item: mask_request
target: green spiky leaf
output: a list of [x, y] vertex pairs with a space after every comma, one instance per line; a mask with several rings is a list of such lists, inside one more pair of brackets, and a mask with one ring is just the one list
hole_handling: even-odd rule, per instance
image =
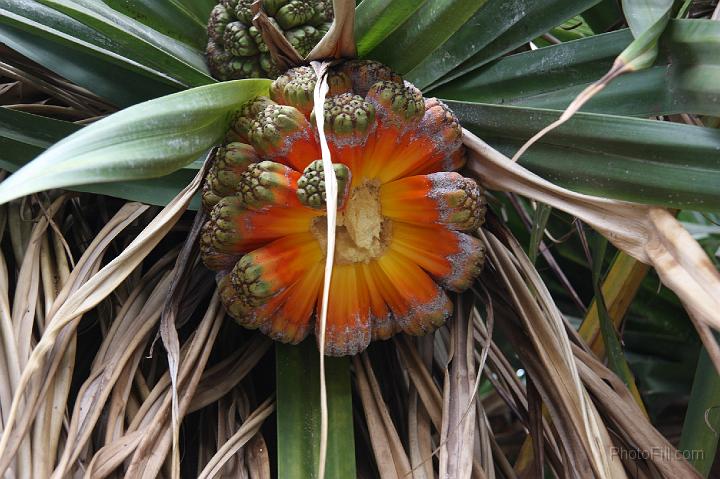
[[0, 184], [0, 203], [32, 193], [51, 188], [60, 188], [84, 184], [150, 178], [165, 175], [182, 168], [218, 142], [227, 131], [231, 113], [251, 98], [267, 93], [270, 80], [253, 79], [228, 82], [200, 87], [146, 102], [123, 110], [80, 130], [48, 150]]

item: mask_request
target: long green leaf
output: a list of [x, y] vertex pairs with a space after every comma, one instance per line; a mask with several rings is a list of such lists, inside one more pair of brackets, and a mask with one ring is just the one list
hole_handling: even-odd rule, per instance
[[213, 7], [218, 3], [218, 0], [167, 0], [167, 1], [186, 13], [204, 26], [207, 24], [207, 20]]
[[[160, 72], [88, 43], [17, 14], [0, 9], [0, 36], [6, 45], [51, 70], [119, 106], [125, 106], [185, 89], [185, 85]], [[38, 4], [38, 10], [45, 9], [51, 15], [60, 16], [61, 14]], [[66, 16], [81, 28], [85, 27]]]
[[[566, 21], [562, 24], [550, 30], [549, 33], [550, 34], [562, 42], [566, 42], [594, 36], [595, 33], [584, 20], [582, 16], [578, 15]], [[539, 47], [553, 44], [541, 36], [533, 40], [534, 45]]]
[[53, 144], [79, 130], [79, 126], [69, 122], [47, 118], [5, 108], [0, 108], [0, 167], [14, 171], [48, 148]]
[[267, 92], [271, 80], [253, 79], [220, 83], [196, 88], [150, 101], [128, 108], [86, 127], [52, 147], [29, 164], [0, 184], [0, 203], [45, 189], [66, 187], [75, 185], [157, 177], [175, 171], [196, 158], [219, 140], [227, 130], [232, 112], [249, 99]]
[[[120, 12], [104, 3], [100, 3], [93, 0], [42, 0], [56, 2], [70, 2], [93, 12], [106, 22], [116, 23], [119, 28], [151, 44], [190, 65], [206, 73], [207, 69], [203, 56], [206, 44], [206, 20], [202, 24], [202, 32], [199, 39], [200, 47], [189, 46], [181, 41], [147, 26], [133, 18]], [[170, 23], [167, 18], [165, 23]]]
[[364, 57], [399, 27], [428, 0], [365, 0], [357, 6], [355, 17], [355, 34], [358, 56]]
[[0, 23], [7, 25], [50, 40], [60, 45], [86, 52], [109, 62], [122, 65], [129, 69], [148, 75], [154, 75], [165, 79], [169, 83], [184, 86], [164, 73], [142, 64], [123, 55], [126, 51], [126, 46], [121, 42], [103, 35], [81, 22], [51, 8], [34, 1], [24, 0], [8, 0], [4, 5], [7, 9], [0, 9]]
[[[435, 95], [449, 99], [555, 109], [564, 109], [581, 91], [608, 71], [614, 60], [633, 39], [628, 29], [509, 56], [431, 91]], [[684, 113], [720, 115], [720, 82], [714, 81], [720, 68], [720, 22], [700, 20], [678, 20], [671, 23], [662, 39], [662, 55], [654, 67], [617, 78], [583, 107], [583, 111], [638, 116]]]
[[398, 28], [369, 52], [368, 56], [392, 67], [397, 71], [403, 74], [407, 73], [425, 59], [464, 25], [482, 5], [486, 4], [488, 0], [432, 0], [424, 3]]
[[716, 454], [720, 429], [720, 421], [718, 421], [720, 398], [720, 377], [712, 363], [706, 350], [702, 348], [696, 369], [688, 406], [683, 425], [679, 448], [687, 459], [704, 477], [708, 477], [714, 461]]
[[[191, 9], [175, 2], [151, 0], [103, 0], [104, 3], [116, 10], [164, 34], [198, 48], [203, 48], [207, 40], [205, 24], [198, 19]], [[207, 14], [203, 17], [207, 20]]]
[[625, 65], [631, 67], [632, 71], [637, 71], [650, 67], [655, 61], [659, 51], [658, 42], [670, 19], [671, 10], [673, 6], [673, 0], [623, 0], [622, 3], [625, 16], [635, 39], [619, 56], [618, 60]]
[[[608, 115], [578, 113], [570, 121], [550, 133], [530, 149], [520, 160], [522, 164], [548, 180], [577, 191], [619, 199], [660, 205], [668, 207], [710, 211], [720, 209], [720, 130], [666, 122]], [[449, 105], [458, 116], [461, 124], [499, 150], [510, 156], [536, 132], [559, 117], [560, 111], [449, 101]]]
[[123, 48], [118, 53], [159, 70], [189, 85], [197, 86], [214, 82], [209, 75], [201, 52], [156, 31], [129, 17], [117, 12], [103, 3], [92, 0], [37, 0], [41, 3], [67, 15], [92, 28], [106, 37], [110, 38]]
[[[38, 116], [5, 108], [0, 108], [0, 168], [11, 172], [15, 172], [58, 141], [78, 131], [80, 127], [72, 123]], [[187, 169], [182, 169], [168, 175], [152, 179], [85, 185], [78, 185], [68, 188], [76, 191], [100, 194], [156, 205], [165, 205], [192, 180], [197, 172]], [[196, 210], [199, 206], [199, 198], [195, 198], [189, 207]]]
[[[122, 181], [98, 184], [76, 185], [68, 188], [69, 190], [87, 193], [99, 194], [127, 200], [160, 206], [166, 206], [184, 188], [192, 181], [197, 172], [186, 169], [182, 169], [157, 178]], [[202, 206], [199, 193], [191, 201], [187, 209], [197, 210]]]
[[591, 237], [590, 246], [592, 253], [592, 278], [595, 304], [597, 308], [601, 333], [610, 369], [630, 388], [636, 389], [634, 378], [625, 358], [617, 331], [609, 314], [604, 296], [601, 288], [602, 284], [602, 273], [603, 262], [608, 244], [607, 239], [598, 233], [594, 232]]
[[[320, 387], [318, 351], [313, 340], [309, 339], [296, 346], [276, 343], [277, 423], [278, 449], [278, 477], [285, 479], [305, 479], [317, 477], [320, 433]], [[350, 361], [345, 358], [326, 358], [326, 372], [329, 428], [326, 473], [325, 477], [330, 479], [356, 478], [353, 424], [352, 395], [350, 381]]]
[[528, 256], [533, 264], [536, 262], [537, 256], [544, 234], [552, 208], [546, 204], [542, 203], [538, 203], [534, 211], [531, 232], [528, 247]]
[[[475, 66], [486, 63], [550, 30], [554, 27], [575, 16], [600, 0], [542, 0], [531, 2], [524, 0], [507, 0], [502, 2], [490, 1], [480, 6], [471, 17], [456, 30], [449, 39], [432, 51], [425, 51], [425, 58], [408, 72], [407, 79], [423, 90], [464, 63], [469, 62]], [[452, 73], [449, 79], [457, 74]]]
[[649, 29], [669, 11], [673, 4], [673, 0], [622, 0], [622, 6], [625, 18], [634, 37], [637, 38]]
[[677, 20], [672, 22], [667, 32], [667, 50], [672, 65], [669, 71], [668, 90], [681, 101], [690, 103], [712, 105], [701, 112], [714, 116], [720, 116], [720, 81], [716, 81], [720, 76], [720, 22], [711, 20]]
[[101, 3], [84, 0], [7, 0], [6, 5], [8, 17], [3, 22], [74, 48], [85, 51], [110, 62], [124, 64], [129, 68], [171, 79], [182, 86], [198, 86], [214, 81], [207, 74], [201, 53], [146, 27], [140, 23], [113, 10]]

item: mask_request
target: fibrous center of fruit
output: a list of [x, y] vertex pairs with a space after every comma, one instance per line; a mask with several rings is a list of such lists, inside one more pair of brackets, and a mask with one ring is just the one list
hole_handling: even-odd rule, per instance
[[[366, 262], [381, 256], [389, 243], [392, 230], [392, 221], [382, 216], [378, 181], [367, 180], [351, 190], [344, 208], [338, 212], [336, 232], [335, 264], [348, 264]], [[314, 220], [311, 230], [325, 253], [327, 248], [327, 218], [323, 216]]]

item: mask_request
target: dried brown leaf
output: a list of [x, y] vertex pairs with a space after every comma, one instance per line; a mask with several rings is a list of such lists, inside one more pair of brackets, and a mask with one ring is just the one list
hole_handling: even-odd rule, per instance
[[604, 443], [603, 424], [598, 422], [598, 416], [580, 381], [568, 337], [560, 314], [534, 268], [521, 249], [516, 248], [512, 239], [506, 239], [513, 250], [509, 250], [492, 234], [481, 230], [480, 234], [488, 249], [488, 255], [497, 273], [492, 281], [503, 284], [527, 338], [522, 338], [519, 331], [506, 328], [517, 345], [527, 344], [517, 350], [528, 372], [532, 375], [539, 392], [547, 406], [574, 473], [582, 477], [591, 476], [609, 478], [623, 477], [624, 473], [607, 460], [606, 452], [610, 451], [610, 444]]
[[206, 217], [204, 210], [200, 209], [196, 213], [192, 228], [177, 259], [172, 275], [172, 281], [162, 312], [159, 331], [167, 354], [169, 375], [171, 380], [172, 402], [172, 479], [180, 479], [180, 464], [179, 435], [180, 429], [178, 405], [177, 379], [180, 357], [180, 345], [175, 323], [179, 312], [181, 303], [189, 285], [192, 268], [199, 253], [199, 236]]
[[49, 226], [50, 219], [58, 213], [68, 197], [64, 195], [55, 200], [47, 209], [46, 214], [41, 216], [35, 224], [26, 247], [18, 276], [15, 296], [13, 300], [12, 317], [18, 351], [20, 356], [21, 366], [25, 365], [30, 355], [34, 340], [32, 335], [36, 312], [40, 299], [40, 288], [43, 284], [39, 281], [40, 275], [41, 251], [43, 240], [46, 236], [46, 232]]
[[[204, 169], [200, 170], [191, 184], [163, 209], [123, 252], [88, 280], [72, 286], [73, 278], [77, 279], [78, 275], [71, 275], [68, 285], [58, 297], [53, 308], [49, 314], [48, 327], [34, 349], [24, 370], [14, 397], [7, 424], [0, 441], [0, 474], [4, 473], [20, 443], [25, 436], [34, 417], [40, 400], [44, 398], [49, 385], [43, 385], [39, 393], [28, 395], [28, 387], [32, 382], [42, 380], [38, 375], [49, 362], [56, 368], [65, 349], [55, 356], [56, 360], [50, 362], [52, 352], [61, 334], [71, 335], [80, 317], [113, 292], [118, 286], [140, 263], [158, 243], [172, 227], [186, 209], [199, 186], [204, 174]], [[123, 213], [131, 220], [142, 212], [146, 207], [130, 204]], [[115, 234], [130, 222], [126, 220], [117, 225]], [[60, 341], [61, 345], [67, 346], [67, 341]], [[69, 330], [64, 330], [67, 325], [71, 325]]]
[[351, 0], [333, 0], [334, 18], [331, 27], [328, 32], [318, 44], [313, 49], [308, 56], [308, 60], [317, 60], [347, 58], [352, 58], [356, 56], [356, 47], [354, 35], [354, 24], [355, 2]]
[[[42, 385], [42, 379], [52, 377], [60, 363], [77, 321], [74, 317], [67, 332], [61, 334], [63, 327], [59, 328], [55, 335], [63, 340], [46, 342], [46, 350], [27, 365], [15, 386], [13, 401], [4, 430], [0, 458], [0, 469], [5, 469], [13, 459], [13, 455], [23, 440], [36, 414], [37, 409], [44, 398], [50, 383]], [[58, 296], [53, 307], [47, 315], [50, 319], [60, 303], [66, 299], [70, 293], [79, 287], [76, 283], [82, 283], [92, 271], [110, 242], [118, 233], [139, 216], [147, 207], [136, 204], [123, 207], [97, 236], [70, 276], [66, 285]], [[17, 432], [12, 429], [19, 413]], [[29, 391], [22, 402], [24, 393], [31, 387]], [[43, 375], [35, 375], [41, 368]], [[46, 329], [43, 338], [49, 333]], [[20, 413], [19, 407], [24, 407]]]
[[[143, 350], [154, 328], [159, 320], [161, 308], [167, 296], [172, 277], [166, 272], [161, 278], [151, 278], [149, 286], [153, 288], [152, 293], [146, 301], [141, 298], [143, 306], [139, 313], [133, 316], [125, 315], [123, 319], [134, 324], [133, 333], [121, 336], [109, 335], [104, 342], [109, 343], [111, 348], [104, 360], [95, 362], [95, 366], [78, 393], [68, 433], [68, 444], [54, 472], [56, 478], [66, 477], [69, 473], [69, 469], [83, 450], [92, 432], [102, 413], [107, 400], [129, 361], [134, 355], [137, 359], [137, 350]], [[138, 365], [134, 364], [131, 370], [131, 374]], [[114, 322], [114, 326], [123, 320]]]
[[720, 372], [720, 348], [707, 332], [708, 326], [720, 331], [720, 275], [700, 246], [668, 211], [656, 207], [584, 195], [561, 188], [535, 175], [495, 150], [471, 133], [464, 129], [464, 142], [472, 152], [468, 166], [488, 188], [505, 191], [511, 191], [547, 204], [576, 216], [595, 228], [617, 247], [640, 261], [653, 266], [664, 283], [677, 294], [695, 323], [716, 367]]
[[376, 463], [381, 477], [389, 479], [407, 477], [411, 472], [411, 467], [396, 429], [382, 395], [366, 352], [352, 358], [356, 376], [356, 383], [362, 404]]
[[303, 64], [303, 59], [290, 43], [280, 30], [272, 23], [266, 13], [260, 7], [260, 2], [256, 1], [252, 7], [255, 14], [252, 23], [260, 32], [264, 42], [268, 48], [270, 54], [280, 70], [284, 71], [288, 69]]
[[208, 479], [216, 477], [223, 467], [225, 463], [256, 435], [265, 419], [275, 410], [275, 403], [273, 398], [268, 398], [252, 413], [232, 437], [226, 442], [222, 446], [208, 463], [198, 477], [200, 479]]
[[412, 343], [409, 337], [403, 335], [393, 337], [395, 344], [401, 361], [406, 370], [413, 385], [417, 391], [422, 403], [429, 415], [436, 430], [440, 431], [442, 427], [442, 395], [434, 381], [430, 373], [430, 369], [422, 359], [417, 349]]
[[469, 478], [472, 474], [475, 425], [475, 384], [474, 345], [472, 332], [473, 324], [466, 311], [466, 306], [461, 297], [457, 295], [455, 303], [455, 310], [449, 326], [451, 334], [451, 363], [450, 370], [445, 370], [441, 440], [439, 455], [440, 463], [439, 478]]
[[[433, 455], [431, 420], [426, 408], [420, 399], [417, 389], [411, 379], [409, 386], [408, 397], [408, 450], [413, 472], [413, 479], [432, 479], [434, 475], [432, 461], [426, 460]], [[432, 367], [433, 341], [433, 334], [415, 338], [419, 357], [423, 364], [425, 370], [429, 371]]]
[[[634, 450], [641, 451], [637, 456], [642, 458], [647, 457], [654, 467], [659, 478], [697, 478], [702, 477], [687, 461], [682, 454], [675, 454], [675, 448], [651, 424], [622, 381], [590, 354], [574, 346], [579, 371], [582, 379], [592, 394], [595, 402], [617, 434], [624, 438], [627, 444], [631, 444]], [[621, 456], [617, 449], [613, 455]]]
[[[181, 350], [181, 364], [178, 377], [179, 403], [178, 407], [179, 421], [186, 414], [208, 360], [225, 315], [217, 291], [213, 296], [200, 324]], [[126, 473], [129, 477], [155, 477], [163, 465], [171, 447], [172, 439], [171, 416], [172, 392], [168, 380], [159, 397], [161, 403], [159, 408], [141, 423], [147, 433], [134, 452]], [[167, 371], [164, 377], [170, 378]]]

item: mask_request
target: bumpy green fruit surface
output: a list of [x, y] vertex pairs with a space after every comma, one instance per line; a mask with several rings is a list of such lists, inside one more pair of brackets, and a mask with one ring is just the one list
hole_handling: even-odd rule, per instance
[[[214, 77], [221, 80], [227, 80], [262, 77], [276, 78], [281, 73], [271, 56], [259, 30], [252, 23], [253, 14], [251, 8], [253, 0], [222, 0], [212, 9], [208, 23], [208, 40], [206, 55], [209, 68]], [[270, 20], [284, 35], [301, 56], [306, 57], [328, 30], [333, 18], [332, 0], [265, 0], [263, 7]]]

